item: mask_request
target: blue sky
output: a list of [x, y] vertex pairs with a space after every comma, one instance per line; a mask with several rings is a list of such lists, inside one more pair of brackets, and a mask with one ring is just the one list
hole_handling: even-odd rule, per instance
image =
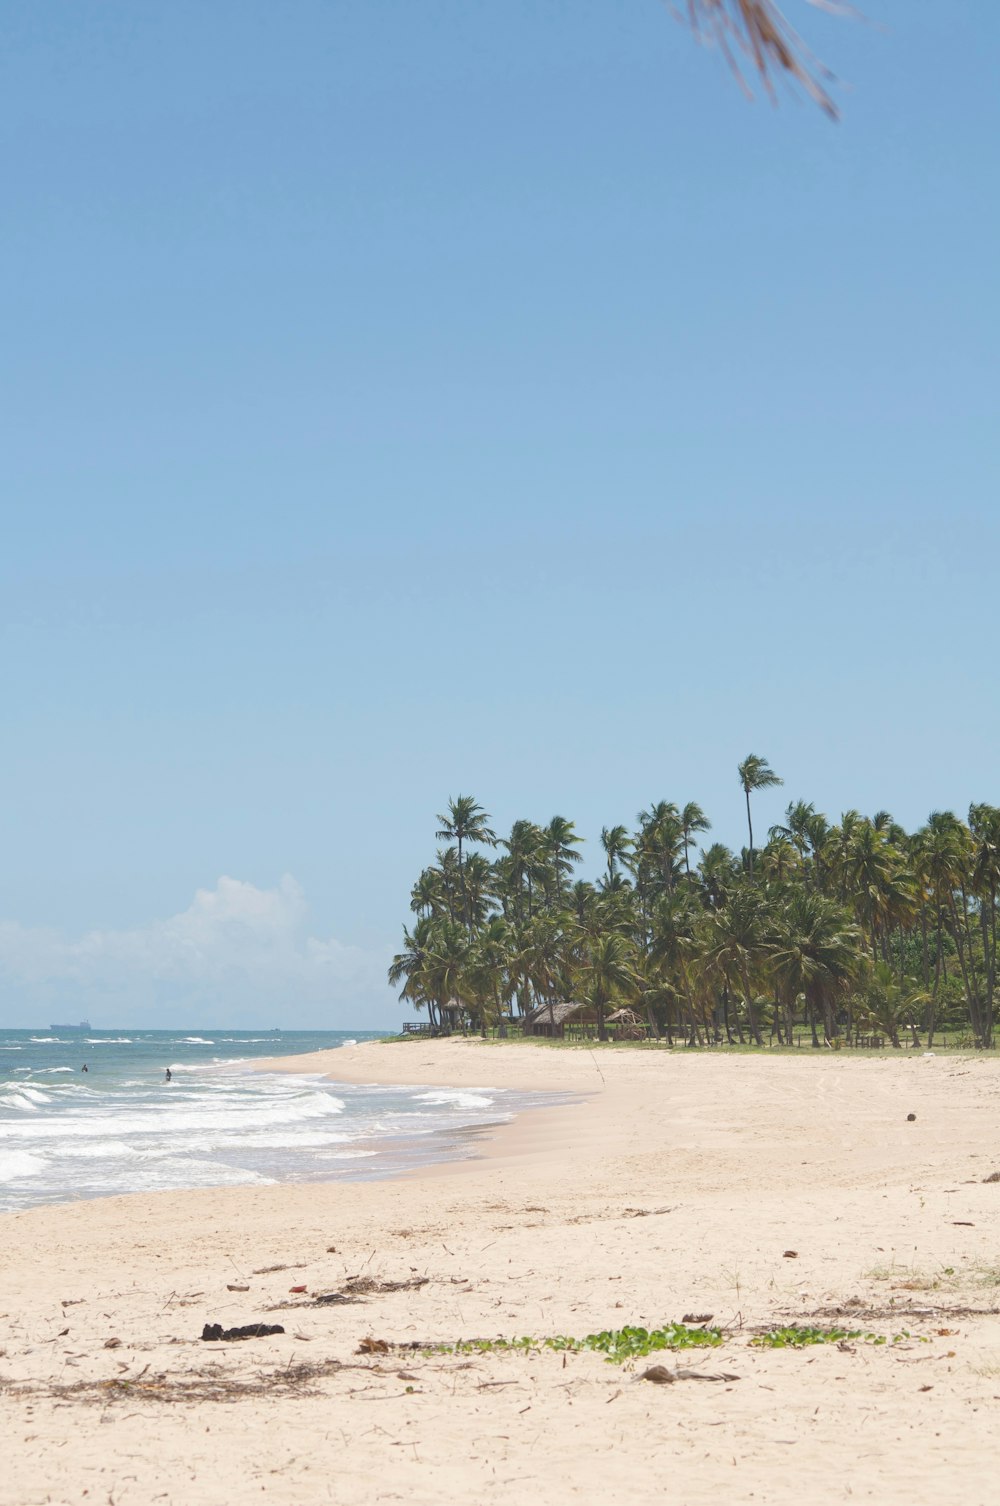
[[859, 23], [788, 0], [787, 10], [839, 78], [840, 125], [784, 91], [780, 108], [744, 98], [717, 55], [696, 46], [656, 0], [347, 0], [49, 3], [7, 11], [0, 79], [4, 181], [0, 609], [5, 732], [0, 744], [0, 1018], [13, 1025], [80, 1003], [96, 1023], [225, 1022], [377, 1027], [400, 1017], [382, 976], [447, 795], [473, 792], [503, 828], [518, 816], [575, 818], [596, 869], [599, 830], [659, 798], [702, 802], [721, 841], [742, 840], [738, 758], [762, 752], [787, 782], [759, 802], [762, 827], [799, 795], [828, 812], [888, 807], [909, 826], [935, 808], [999, 799], [993, 651], [997, 551], [996, 59], [1000, 13], [992, 7], [875, 0]]

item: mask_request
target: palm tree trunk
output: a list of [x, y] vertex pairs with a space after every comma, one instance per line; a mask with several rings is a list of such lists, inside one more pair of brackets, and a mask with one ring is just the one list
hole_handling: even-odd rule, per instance
[[753, 836], [749, 789], [745, 790], [749, 838], [749, 872], [752, 877], [754, 868], [754, 859]]
[[748, 1026], [755, 1042], [759, 1046], [764, 1046], [756, 1015], [748, 969], [744, 965], [741, 969], [741, 975], [745, 992]]

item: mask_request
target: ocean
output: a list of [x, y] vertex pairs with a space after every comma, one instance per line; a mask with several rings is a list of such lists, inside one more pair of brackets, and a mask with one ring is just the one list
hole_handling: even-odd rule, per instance
[[133, 1192], [288, 1182], [379, 1179], [428, 1162], [461, 1158], [474, 1153], [476, 1132], [553, 1098], [486, 1087], [481, 1090], [340, 1084], [319, 1077], [247, 1070], [254, 1059], [310, 1052], [378, 1038], [379, 1032], [264, 1032], [257, 1030], [0, 1030], [0, 1211]]

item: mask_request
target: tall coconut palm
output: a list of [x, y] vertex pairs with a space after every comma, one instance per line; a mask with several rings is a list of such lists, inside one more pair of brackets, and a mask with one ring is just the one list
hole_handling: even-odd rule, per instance
[[828, 838], [829, 828], [825, 818], [817, 812], [813, 804], [802, 799], [789, 803], [786, 809], [784, 822], [770, 827], [769, 840], [782, 839], [792, 844], [802, 860], [804, 881], [808, 886], [817, 881], [813, 871], [817, 865], [819, 852]]
[[600, 841], [607, 858], [609, 883], [614, 881], [618, 865], [626, 859], [632, 848], [633, 844], [626, 827], [622, 825], [617, 825], [610, 828], [606, 827], [602, 828]]
[[887, 1035], [893, 1048], [901, 1049], [899, 1030], [905, 1027], [910, 1029], [914, 1046], [921, 1045], [916, 1027], [920, 1008], [926, 1001], [926, 993], [914, 987], [909, 980], [899, 982], [888, 965], [879, 961], [868, 969], [859, 994], [859, 1004], [868, 1024]]
[[[633, 867], [640, 887], [652, 887], [656, 893], [672, 889], [677, 880], [683, 843], [683, 828], [680, 813], [675, 803], [660, 801], [638, 815], [639, 831], [632, 844], [634, 851]], [[623, 829], [613, 827], [611, 836]]]
[[584, 1000], [594, 1008], [596, 1015], [598, 1040], [607, 1041], [606, 1015], [608, 1006], [617, 1001], [627, 1001], [639, 987], [633, 948], [624, 936], [613, 932], [596, 937], [585, 948], [579, 974], [580, 990]]
[[578, 926], [585, 926], [594, 912], [598, 902], [598, 894], [593, 884], [588, 881], [578, 880], [573, 884], [568, 898], [570, 906]]
[[997, 904], [1000, 891], [1000, 809], [986, 804], [974, 804], [969, 809], [968, 824], [973, 843], [970, 884], [978, 902], [985, 985], [985, 1017], [992, 1023], [997, 974]]
[[442, 875], [440, 869], [429, 867], [423, 870], [411, 891], [410, 909], [421, 916], [426, 916], [443, 913], [446, 907]]
[[489, 816], [472, 796], [461, 795], [449, 799], [447, 814], [436, 816], [441, 828], [436, 833], [436, 839], [456, 843], [463, 914], [467, 930], [472, 930], [466, 900], [463, 852], [465, 844], [474, 843], [492, 846], [496, 845], [496, 837], [488, 824]]
[[757, 1011], [755, 982], [765, 973], [771, 950], [772, 922], [764, 892], [745, 879], [733, 887], [724, 906], [712, 914], [706, 956], [743, 993], [749, 1030], [756, 1044], [763, 1045]]
[[888, 961], [888, 936], [893, 925], [911, 920], [916, 912], [916, 891], [912, 876], [906, 871], [904, 855], [891, 839], [888, 824], [878, 827], [871, 821], [862, 820], [853, 824], [849, 839], [838, 852], [837, 869], [843, 895], [852, 905], [859, 923], [863, 925], [869, 938], [873, 959]]
[[542, 830], [541, 848], [552, 869], [554, 897], [559, 899], [564, 892], [565, 880], [573, 873], [573, 866], [581, 861], [581, 855], [576, 849], [584, 840], [575, 832], [575, 823], [561, 816], [554, 816]]
[[402, 986], [399, 996], [420, 1009], [426, 1007], [432, 1028], [438, 1024], [435, 1014], [435, 997], [430, 976], [429, 960], [431, 952], [434, 922], [430, 916], [419, 918], [411, 933], [404, 928], [403, 950], [395, 955], [388, 970], [388, 981], [392, 987]]
[[739, 779], [745, 794], [749, 837], [749, 871], [752, 876], [754, 868], [754, 849], [750, 799], [751, 792], [784, 784], [783, 780], [774, 772], [765, 758], [750, 753], [738, 766]]
[[534, 1000], [549, 1005], [551, 1024], [555, 1023], [552, 1011], [560, 996], [567, 997], [570, 959], [573, 946], [572, 923], [569, 916], [554, 911], [545, 911], [534, 916], [523, 928], [519, 961]]
[[769, 965], [785, 1005], [787, 1032], [791, 1039], [791, 1009], [799, 995], [804, 995], [812, 1029], [813, 1045], [820, 1045], [816, 1029], [817, 1020], [821, 1018], [827, 1040], [834, 1036], [833, 1007], [835, 1000], [861, 972], [863, 964], [862, 933], [839, 904], [811, 891], [794, 892], [776, 919]]
[[758, 855], [759, 861], [759, 870], [766, 880], [780, 884], [788, 884], [801, 875], [803, 866], [801, 857], [796, 846], [785, 838], [771, 837]]
[[470, 940], [466, 930], [460, 923], [447, 920], [431, 921], [427, 942], [426, 957], [421, 972], [424, 985], [436, 1004], [441, 1023], [450, 1027], [460, 1021], [462, 1013], [469, 1001], [464, 986], [464, 975], [470, 961]]
[[464, 988], [475, 1005], [479, 1016], [481, 1032], [485, 1036], [488, 1023], [496, 1024], [501, 1036], [506, 1036], [511, 989], [513, 939], [510, 926], [502, 917], [494, 916], [477, 931], [469, 951], [464, 973]]
[[698, 874], [703, 901], [708, 909], [720, 910], [737, 879], [740, 871], [737, 859], [731, 851], [721, 843], [716, 843], [703, 852], [698, 867]]
[[466, 856], [464, 866], [465, 907], [468, 925], [474, 933], [486, 922], [495, 892], [495, 868], [481, 853], [473, 852]]
[[669, 983], [684, 1012], [687, 1024], [696, 1042], [698, 1025], [691, 979], [691, 967], [697, 955], [699, 918], [702, 913], [697, 899], [685, 884], [660, 900], [653, 915], [650, 957], [661, 977]]
[[691, 876], [689, 856], [694, 837], [711, 829], [711, 823], [700, 806], [695, 802], [687, 802], [680, 812], [680, 822], [685, 872], [687, 879]]
[[987, 1012], [976, 965], [971, 896], [974, 855], [974, 840], [968, 828], [951, 812], [933, 812], [922, 832], [917, 833], [915, 841], [918, 853], [918, 866], [927, 877], [958, 955], [969, 1012], [970, 1025], [977, 1045], [985, 1047], [992, 1043], [994, 1027], [992, 1011]]
[[534, 893], [536, 884], [545, 882], [546, 860], [544, 837], [540, 828], [533, 822], [522, 819], [514, 822], [509, 837], [498, 844], [506, 849], [507, 855], [498, 865], [499, 874], [506, 891], [507, 908], [517, 915], [530, 918], [534, 910]]

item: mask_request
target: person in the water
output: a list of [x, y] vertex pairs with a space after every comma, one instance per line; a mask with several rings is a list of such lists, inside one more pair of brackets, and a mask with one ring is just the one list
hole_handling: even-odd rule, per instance
[[171, 1069], [167, 1066], [165, 1074], [165, 1081], [169, 1083], [172, 1079], [172, 1074]]
[[87, 1064], [83, 1064], [81, 1068], [81, 1072], [87, 1073], [89, 1070]]

